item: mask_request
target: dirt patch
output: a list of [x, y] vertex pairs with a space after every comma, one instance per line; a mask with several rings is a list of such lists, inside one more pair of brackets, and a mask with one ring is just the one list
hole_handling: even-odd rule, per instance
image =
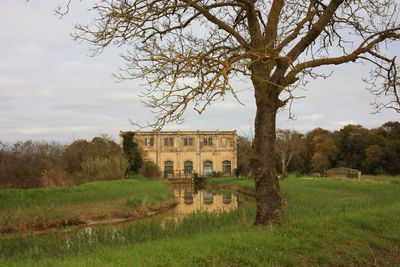
[[27, 234], [27, 233], [42, 234], [61, 230], [64, 231], [70, 231], [77, 228], [81, 228], [89, 226], [102, 225], [111, 225], [120, 224], [139, 219], [148, 217], [168, 211], [175, 207], [178, 204], [174, 201], [170, 201], [162, 204], [142, 207], [138, 209], [123, 211], [116, 210], [106, 213], [84, 213], [79, 216], [60, 218], [52, 219], [44, 221], [27, 221], [27, 222], [10, 225], [0, 225], [0, 234], [4, 237], [10, 236], [16, 233]]
[[50, 229], [56, 229], [68, 227], [81, 225], [87, 223], [78, 217], [70, 217], [68, 218], [60, 218], [44, 221], [30, 221], [23, 223], [18, 223], [10, 225], [4, 225], [0, 226], [0, 233], [3, 234], [23, 233], [41, 231], [46, 231]]

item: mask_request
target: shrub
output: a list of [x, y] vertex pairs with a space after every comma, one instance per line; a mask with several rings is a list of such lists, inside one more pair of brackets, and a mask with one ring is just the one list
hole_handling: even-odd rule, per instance
[[145, 177], [152, 178], [156, 178], [160, 177], [161, 173], [161, 171], [159, 167], [154, 163], [150, 161], [145, 161], [139, 171], [139, 173]]
[[124, 177], [127, 167], [127, 160], [123, 157], [121, 148], [107, 136], [93, 138], [91, 142], [84, 140], [78, 140], [67, 146], [51, 142], [35, 142], [31, 141], [19, 142], [10, 145], [0, 142], [0, 188], [32, 188], [43, 187], [47, 188], [65, 186], [70, 186], [97, 179], [120, 179]]
[[63, 170], [60, 166], [54, 166], [54, 167], [47, 169], [46, 169], [42, 172], [41, 183], [41, 187], [44, 188], [64, 187], [73, 186], [74, 184], [70, 176], [68, 176], [67, 172]]
[[213, 170], [212, 177], [216, 178], [224, 176], [223, 175], [223, 173], [221, 172], [214, 172]]
[[89, 142], [85, 140], [76, 140], [70, 145], [66, 148], [63, 156], [63, 160], [66, 167], [67, 171], [71, 174], [82, 172], [82, 163], [87, 160], [94, 158], [107, 158], [114, 155], [120, 155], [122, 152], [120, 147], [116, 143], [106, 136], [100, 137], [95, 137]]
[[48, 170], [59, 164], [64, 148], [64, 146], [54, 143], [26, 141], [27, 142], [18, 142], [12, 145], [6, 145], [1, 143], [0, 150], [0, 188], [25, 188], [42, 187], [42, 175], [45, 170]]
[[205, 177], [197, 175], [199, 174], [197, 173], [193, 173], [192, 176], [196, 185], [198, 185], [205, 181]]
[[104, 180], [117, 179], [121, 179], [125, 178], [125, 173], [129, 166], [128, 162], [123, 155], [114, 155], [107, 158], [103, 158], [99, 157], [95, 158], [90, 158], [81, 163], [82, 173], [84, 178], [88, 178], [91, 180], [97, 180], [99, 179]]

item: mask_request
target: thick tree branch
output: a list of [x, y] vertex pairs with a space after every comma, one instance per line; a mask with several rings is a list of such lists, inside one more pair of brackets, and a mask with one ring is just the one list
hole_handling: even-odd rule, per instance
[[208, 11], [207, 7], [204, 7], [196, 3], [199, 1], [184, 0], [183, 1], [197, 10], [208, 20], [222, 29], [233, 36], [243, 47], [248, 48], [250, 47], [249, 43], [236, 31], [231, 27], [223, 21], [214, 16]]
[[326, 8], [323, 13], [317, 21], [311, 28], [303, 38], [295, 45], [287, 55], [287, 56], [293, 63], [297, 59], [300, 54], [311, 44], [312, 44], [329, 23], [337, 9], [345, 0], [332, 0]]
[[292, 31], [292, 33], [287, 36], [276, 48], [276, 52], [279, 53], [281, 52], [284, 47], [285, 47], [291, 42], [297, 38], [301, 30], [307, 22], [309, 22], [312, 17], [317, 13], [317, 12], [316, 8], [314, 11], [312, 8], [314, 1], [311, 0], [305, 17], [298, 23], [296, 28]]
[[337, 65], [349, 62], [354, 62], [362, 55], [368, 53], [373, 53], [377, 57], [383, 57], [371, 51], [376, 45], [388, 39], [400, 39], [400, 34], [395, 32], [400, 31], [400, 28], [396, 28], [390, 30], [377, 33], [372, 35], [367, 38], [360, 44], [358, 48], [351, 53], [350, 54], [338, 57], [328, 58], [315, 59], [311, 60], [301, 63], [297, 64], [287, 75], [285, 79], [285, 84], [293, 83], [296, 79], [296, 75], [304, 70], [321, 66], [326, 65]]
[[268, 20], [265, 31], [265, 42], [268, 44], [276, 41], [277, 35], [277, 29], [279, 21], [279, 17], [281, 13], [284, 4], [284, 0], [274, 0], [271, 6], [271, 9], [269, 15]]

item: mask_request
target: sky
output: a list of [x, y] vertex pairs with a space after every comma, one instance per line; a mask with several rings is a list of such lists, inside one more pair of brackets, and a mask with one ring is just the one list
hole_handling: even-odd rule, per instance
[[[73, 1], [70, 13], [61, 19], [55, 15], [54, 8], [68, 1], [29, 0], [0, 0], [0, 142], [11, 142], [31, 140], [69, 143], [77, 139], [91, 139], [102, 134], [110, 135], [115, 141], [119, 140], [119, 130], [137, 130], [130, 121], [144, 123], [153, 121], [153, 113], [143, 105], [139, 96], [145, 88], [141, 81], [131, 81], [119, 82], [111, 76], [124, 64], [119, 55], [122, 51], [116, 47], [106, 49], [100, 56], [90, 57], [89, 46], [85, 43], [73, 41], [70, 35], [73, 31], [73, 24], [87, 21], [89, 16], [82, 1]], [[335, 131], [348, 124], [359, 124], [368, 128], [378, 127], [388, 121], [398, 121], [400, 115], [388, 109], [379, 114], [371, 114], [374, 110], [369, 104], [375, 99], [365, 88], [362, 78], [369, 71], [364, 65], [342, 65], [335, 68], [325, 68], [325, 72], [336, 71], [330, 78], [311, 81], [306, 87], [298, 88], [295, 94], [306, 97], [293, 102], [292, 112], [295, 116], [296, 120], [289, 120], [287, 111], [279, 112], [277, 119], [277, 128], [296, 130], [305, 133], [317, 127]], [[240, 135], [251, 136], [256, 110], [251, 84], [234, 84], [242, 104], [236, 102], [230, 95], [223, 101], [215, 103], [201, 115], [192, 110], [188, 110], [183, 124], [173, 124], [166, 126], [163, 130], [237, 130]]]

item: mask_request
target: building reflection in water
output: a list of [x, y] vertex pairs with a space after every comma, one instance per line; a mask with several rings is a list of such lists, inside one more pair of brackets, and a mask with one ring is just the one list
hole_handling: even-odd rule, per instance
[[182, 217], [188, 214], [200, 212], [216, 212], [231, 211], [236, 209], [238, 205], [238, 201], [236, 196], [232, 194], [216, 194], [206, 190], [199, 190], [195, 192], [193, 188], [177, 187], [173, 190], [178, 203], [175, 209], [175, 217], [177, 218]]

